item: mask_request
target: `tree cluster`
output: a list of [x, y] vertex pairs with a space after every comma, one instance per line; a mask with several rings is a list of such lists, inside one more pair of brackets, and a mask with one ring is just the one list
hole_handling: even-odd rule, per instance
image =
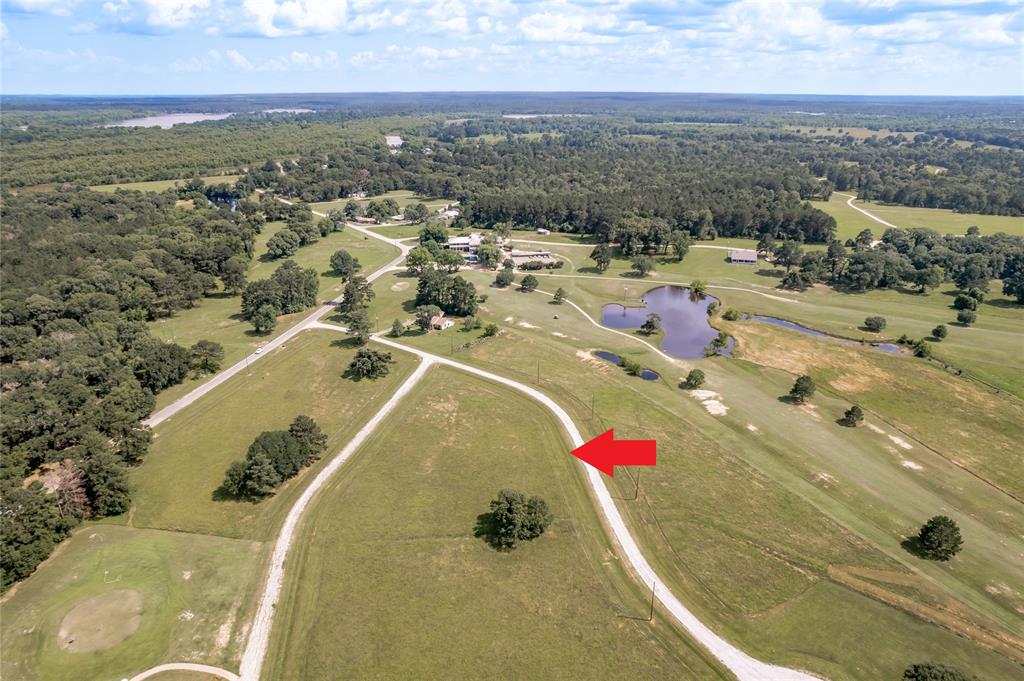
[[286, 431], [267, 431], [260, 434], [249, 447], [244, 460], [233, 462], [228, 469], [221, 487], [223, 493], [234, 498], [259, 499], [273, 494], [281, 483], [296, 475], [301, 469], [319, 459], [326, 447], [327, 438], [313, 419], [304, 415], [298, 415]]

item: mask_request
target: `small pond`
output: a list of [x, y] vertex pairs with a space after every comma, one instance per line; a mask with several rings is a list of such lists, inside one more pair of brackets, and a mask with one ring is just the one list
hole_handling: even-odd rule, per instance
[[[620, 356], [606, 351], [595, 351], [593, 355], [610, 362], [617, 366], [621, 366], [622, 360]], [[658, 373], [652, 370], [644, 368], [639, 375], [641, 379], [651, 381], [656, 380], [661, 377]]]
[[[640, 299], [644, 306], [628, 307], [615, 303], [605, 305], [602, 309], [602, 324], [610, 328], [623, 329], [639, 329], [651, 312], [661, 316], [661, 325], [664, 333], [659, 347], [669, 355], [681, 358], [703, 358], [705, 348], [719, 333], [708, 323], [707, 306], [716, 299], [710, 296], [697, 297], [690, 294], [690, 289], [677, 286], [660, 286], [649, 291]], [[728, 348], [723, 354], [730, 354], [734, 341], [730, 338]]]
[[[846, 344], [861, 344], [854, 340], [837, 337], [785, 320], [768, 316], [756, 315], [752, 315], [747, 318], [757, 321], [783, 327], [817, 337], [824, 338]], [[893, 353], [901, 353], [901, 348], [897, 345], [889, 343], [878, 343], [876, 344], [870, 344], [870, 347], [886, 352]]]

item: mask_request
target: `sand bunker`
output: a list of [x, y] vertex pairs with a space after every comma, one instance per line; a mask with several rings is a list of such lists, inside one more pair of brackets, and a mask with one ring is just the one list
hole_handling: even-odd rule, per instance
[[721, 397], [718, 393], [708, 390], [693, 390], [688, 393], [696, 399], [698, 399], [709, 413], [716, 416], [722, 416], [727, 414], [728, 407], [721, 402]]
[[127, 589], [120, 589], [105, 593], [82, 602], [71, 609], [64, 617], [61, 623], [58, 635], [58, 644], [61, 650], [70, 653], [87, 653], [108, 649], [125, 640], [137, 631], [140, 625], [143, 612], [143, 597], [139, 591]]
[[535, 329], [539, 328], [539, 327], [524, 320], [517, 323], [518, 326], [523, 328], [530, 329]]

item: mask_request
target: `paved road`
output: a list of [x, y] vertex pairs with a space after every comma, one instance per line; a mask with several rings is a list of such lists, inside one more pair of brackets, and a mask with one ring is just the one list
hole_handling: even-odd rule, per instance
[[[343, 297], [339, 296], [317, 308], [302, 321], [263, 345], [259, 352], [253, 352], [180, 398], [151, 415], [143, 424], [152, 428], [188, 406], [207, 393], [247, 368], [249, 364], [257, 361], [305, 330], [331, 311], [336, 303]], [[386, 264], [366, 277], [371, 282], [388, 272], [397, 269], [413, 246], [404, 242], [409, 239], [394, 239], [383, 236], [361, 226], [349, 223], [348, 228], [397, 247], [401, 252]], [[326, 215], [314, 210], [314, 214], [321, 216]], [[292, 203], [283, 199], [278, 199], [285, 203]]]
[[856, 196], [838, 192], [835, 192], [840, 195], [848, 197], [847, 204], [849, 207], [863, 214], [869, 218], [885, 226], [892, 228], [898, 228], [897, 226], [878, 217], [866, 210], [858, 206], [854, 205], [853, 201], [857, 198]]

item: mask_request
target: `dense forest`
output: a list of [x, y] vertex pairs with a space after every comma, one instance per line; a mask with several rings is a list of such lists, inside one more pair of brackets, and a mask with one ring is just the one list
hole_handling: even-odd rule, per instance
[[[181, 211], [173, 194], [102, 193], [74, 189], [2, 197], [3, 253], [0, 346], [2, 385], [0, 417], [0, 485], [3, 544], [3, 587], [29, 573], [79, 518], [123, 514], [131, 503], [125, 467], [139, 463], [147, 453], [151, 433], [141, 423], [153, 409], [155, 394], [184, 379], [206, 348], [186, 348], [151, 336], [145, 322], [192, 306], [199, 298], [218, 289], [240, 288], [263, 217], [214, 208]], [[22, 483], [31, 472], [36, 482], [25, 487]]]

